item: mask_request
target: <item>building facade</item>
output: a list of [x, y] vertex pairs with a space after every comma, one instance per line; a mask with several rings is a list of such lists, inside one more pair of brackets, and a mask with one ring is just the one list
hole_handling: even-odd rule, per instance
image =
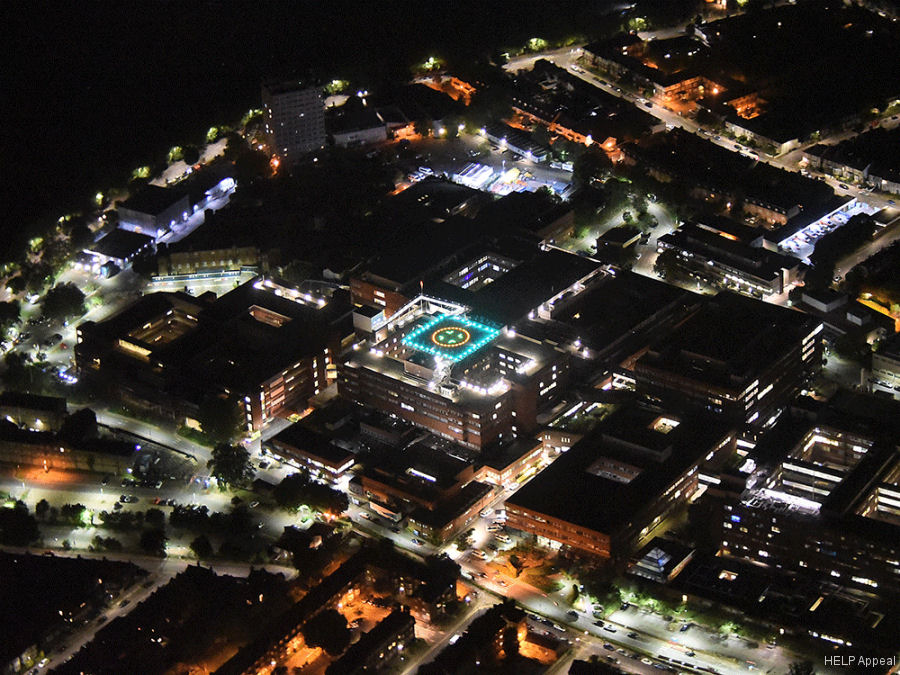
[[262, 88], [262, 98], [266, 131], [272, 153], [283, 161], [294, 163], [305, 154], [323, 148], [326, 140], [325, 109], [321, 91], [318, 87], [306, 86], [298, 82], [265, 83]]

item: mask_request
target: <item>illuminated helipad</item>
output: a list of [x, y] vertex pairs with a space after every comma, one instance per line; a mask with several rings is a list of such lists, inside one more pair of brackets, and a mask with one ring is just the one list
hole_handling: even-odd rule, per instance
[[439, 358], [455, 362], [467, 357], [490, 342], [498, 336], [500, 331], [491, 327], [461, 316], [439, 315], [416, 328], [402, 340], [403, 344]]

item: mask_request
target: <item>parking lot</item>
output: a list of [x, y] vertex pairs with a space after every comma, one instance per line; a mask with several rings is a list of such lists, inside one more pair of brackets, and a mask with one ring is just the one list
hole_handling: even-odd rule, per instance
[[871, 206], [854, 201], [808, 225], [780, 243], [779, 247], [785, 252], [798, 258], [806, 260], [811, 254], [817, 241], [826, 235], [847, 223], [850, 218], [861, 213], [870, 214], [874, 211]]

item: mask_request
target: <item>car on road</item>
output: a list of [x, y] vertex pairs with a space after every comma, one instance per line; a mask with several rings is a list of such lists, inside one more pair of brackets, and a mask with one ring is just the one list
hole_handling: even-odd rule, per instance
[[688, 651], [686, 654], [687, 657], [695, 657], [696, 655], [696, 653], [695, 652], [691, 650], [692, 651]]
[[630, 604], [627, 602], [623, 602], [620, 607], [621, 610], [626, 610], [630, 608]]
[[839, 183], [839, 187], [846, 190], [850, 188], [846, 185], [847, 184], [842, 183]]
[[686, 624], [682, 624], [682, 625], [679, 629], [680, 632], [684, 632], [688, 630], [691, 626], [691, 624], [689, 623], [684, 623]]
[[639, 635], [637, 633], [632, 631], [626, 635], [631, 639], [639, 639]]
[[133, 495], [129, 495], [121, 494], [119, 501], [126, 504], [135, 503], [139, 501], [139, 499]]
[[604, 643], [603, 648], [609, 651], [615, 651], [615, 646], [609, 643]]
[[258, 500], [255, 500], [250, 503], [250, 508], [254, 508], [258, 507], [260, 503]]
[[651, 102], [648, 101], [643, 104], [646, 108], [648, 108], [652, 109], [653, 105]]
[[130, 600], [128, 599], [123, 599], [119, 605], [119, 607], [123, 608], [129, 605], [130, 604]]
[[416, 545], [421, 546], [425, 543], [424, 542], [416, 538], [415, 537], [412, 541], [412, 543]]
[[598, 620], [594, 622], [594, 624], [595, 626], [602, 627], [604, 626], [604, 621], [600, 620]]
[[603, 631], [604, 630], [611, 633], [616, 633], [617, 631], [614, 627], [607, 625], [603, 627]]

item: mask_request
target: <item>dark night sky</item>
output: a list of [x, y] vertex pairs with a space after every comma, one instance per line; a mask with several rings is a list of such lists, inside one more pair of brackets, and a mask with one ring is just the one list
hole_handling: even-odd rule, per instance
[[324, 80], [340, 75], [372, 89], [378, 80], [408, 74], [408, 65], [434, 51], [452, 59], [487, 51], [486, 47], [521, 44], [530, 37], [564, 36], [575, 26], [584, 33], [609, 25], [612, 0], [491, 2], [467, 0], [445, 0], [389, 3], [310, 1], [284, 2], [171, 2], [159, 0], [144, 2], [0, 2], [0, 18], [5, 28], [8, 60], [0, 71], [3, 113], [0, 180], [4, 208], [0, 230], [6, 235], [23, 232], [23, 226], [56, 215], [102, 188], [121, 183], [134, 167], [163, 156], [170, 145], [198, 141], [209, 124], [231, 121], [259, 102], [259, 81], [268, 75], [310, 72]]

